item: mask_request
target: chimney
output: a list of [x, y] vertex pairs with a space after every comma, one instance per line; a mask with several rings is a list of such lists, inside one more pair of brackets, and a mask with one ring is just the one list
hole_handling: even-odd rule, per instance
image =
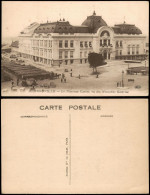
[[96, 14], [95, 10], [94, 9], [93, 16], [97, 15]]

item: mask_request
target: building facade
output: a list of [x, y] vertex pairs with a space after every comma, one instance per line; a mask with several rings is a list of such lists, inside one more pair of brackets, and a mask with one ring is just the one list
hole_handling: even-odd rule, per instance
[[19, 52], [22, 57], [30, 59], [38, 63], [42, 64], [46, 64], [50, 66], [59, 65], [80, 64], [87, 63], [88, 59], [88, 53], [92, 52], [101, 53], [106, 60], [112, 60], [116, 59], [125, 60], [145, 59], [146, 54], [145, 49], [146, 36], [142, 35], [141, 30], [134, 25], [124, 23], [116, 25], [113, 27], [109, 27], [105, 21], [103, 20], [101, 16], [97, 16], [94, 11], [93, 15], [87, 17], [87, 19], [83, 22], [81, 26], [72, 26], [68, 21], [62, 20], [55, 22], [51, 23], [49, 22], [40, 24], [36, 23], [33, 23], [28, 27], [21, 32], [19, 36]]

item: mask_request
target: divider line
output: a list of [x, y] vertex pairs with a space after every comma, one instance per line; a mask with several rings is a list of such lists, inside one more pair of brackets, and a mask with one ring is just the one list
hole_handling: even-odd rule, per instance
[[71, 185], [71, 114], [69, 114], [69, 185]]

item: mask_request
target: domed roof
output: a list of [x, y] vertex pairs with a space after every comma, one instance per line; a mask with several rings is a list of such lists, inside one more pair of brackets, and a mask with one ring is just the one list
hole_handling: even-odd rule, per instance
[[103, 20], [101, 16], [96, 16], [96, 14], [94, 10], [93, 15], [87, 17], [87, 18], [82, 24], [82, 25], [87, 26], [88, 26], [91, 32], [92, 33], [96, 33], [99, 28], [103, 26], [107, 26], [107, 23]]
[[142, 34], [142, 32], [139, 28], [132, 24], [126, 24], [125, 22], [122, 24], [118, 24], [113, 27], [114, 32], [117, 34]]

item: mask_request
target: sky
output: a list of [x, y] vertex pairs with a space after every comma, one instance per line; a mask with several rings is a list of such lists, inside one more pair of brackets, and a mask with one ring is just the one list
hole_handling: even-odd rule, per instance
[[49, 21], [54, 22], [60, 19], [60, 18], [64, 18], [68, 21], [73, 25], [81, 25], [84, 20], [89, 16], [92, 15], [95, 9], [96, 15], [102, 16], [102, 17], [110, 27], [115, 25], [113, 24], [117, 24], [125, 22], [130, 24], [134, 24], [142, 30], [143, 34], [148, 35], [149, 15], [149, 5], [148, 1], [2, 1], [2, 37], [13, 37], [17, 36], [23, 29], [29, 25], [34, 22], [38, 22], [40, 23]]

